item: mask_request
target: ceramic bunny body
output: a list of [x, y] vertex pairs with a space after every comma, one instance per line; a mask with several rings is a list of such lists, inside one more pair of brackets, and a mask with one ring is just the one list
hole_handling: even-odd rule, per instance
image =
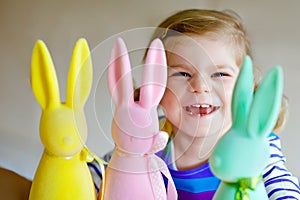
[[57, 199], [84, 200], [89, 200], [96, 199], [96, 195], [91, 175], [86, 163], [87, 157], [84, 147], [87, 136], [87, 127], [84, 112], [84, 105], [90, 93], [92, 81], [92, 68], [89, 49], [87, 43], [84, 39], [79, 39], [75, 45], [69, 71], [66, 98], [66, 102], [61, 104], [58, 83], [54, 66], [50, 55], [45, 44], [41, 41], [37, 42], [33, 51], [31, 69], [31, 78], [32, 88], [38, 102], [42, 109], [42, 115], [40, 121], [40, 137], [45, 149], [35, 174], [30, 193], [29, 200], [53, 200]]
[[[115, 142], [115, 149], [106, 171], [106, 179], [104, 199], [141, 199], [145, 200], [160, 199], [177, 199], [177, 194], [169, 173], [164, 162], [154, 154], [156, 152], [164, 148], [168, 139], [168, 135], [164, 132], [159, 131], [158, 123], [157, 106], [164, 92], [166, 83], [167, 74], [165, 52], [162, 44], [160, 40], [153, 41], [148, 52], [145, 64], [142, 83], [140, 90], [139, 101], [135, 102], [133, 98], [133, 88], [131, 68], [126, 47], [123, 41], [119, 38], [114, 46], [108, 71], [109, 88], [113, 99], [116, 105], [115, 113], [112, 125], [112, 136]], [[168, 191], [167, 196], [162, 174], [169, 178]]]
[[262, 173], [268, 163], [270, 154], [269, 149], [269, 143], [267, 137], [271, 132], [276, 122], [280, 109], [283, 86], [283, 75], [280, 67], [273, 67], [262, 80], [254, 95], [253, 94], [253, 86], [252, 63], [249, 57], [245, 57], [244, 63], [237, 81], [232, 98], [232, 127], [218, 142], [214, 150], [210, 159], [211, 168], [214, 174], [222, 180], [222, 181], [214, 197], [215, 200], [244, 199], [263, 200], [268, 198], [262, 178]]
[[[214, 157], [212, 159], [219, 159], [215, 157], [216, 155], [221, 157], [225, 151], [220, 149], [228, 148], [227, 152], [231, 151], [231, 158], [225, 156], [220, 160], [215, 162], [224, 162], [223, 160], [227, 159], [228, 164], [223, 165], [223, 169], [217, 169], [213, 167], [213, 171], [222, 181], [217, 191], [214, 196], [214, 199], [219, 200], [239, 199], [241, 200], [244, 198], [237, 198], [237, 193], [239, 189], [239, 185], [248, 184], [249, 182], [249, 187], [246, 185], [245, 188], [246, 189], [251, 200], [265, 200], [269, 199], [267, 195], [265, 187], [261, 176], [264, 169], [267, 166], [269, 158], [269, 143], [267, 139], [260, 138], [258, 139], [248, 140], [242, 137], [239, 138], [235, 136], [240, 133], [233, 133], [234, 135], [227, 137], [222, 140], [214, 153]], [[241, 152], [241, 156], [237, 156], [237, 149]], [[231, 167], [231, 170], [229, 169], [231, 165], [239, 166], [239, 168], [235, 167]], [[246, 178], [244, 183], [241, 182], [241, 178]], [[228, 144], [236, 146], [233, 148], [228, 146]], [[211, 165], [217, 165], [214, 161]], [[251, 180], [255, 184], [251, 186]], [[223, 170], [221, 176], [219, 171]], [[254, 163], [252, 159], [256, 159]], [[230, 159], [232, 162], [228, 163]], [[252, 186], [254, 190], [250, 189]], [[249, 151], [245, 151], [246, 148]], [[235, 139], [231, 138], [235, 137]]]

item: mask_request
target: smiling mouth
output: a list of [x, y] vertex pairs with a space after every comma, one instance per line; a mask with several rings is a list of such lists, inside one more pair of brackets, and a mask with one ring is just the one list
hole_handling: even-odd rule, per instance
[[210, 114], [214, 112], [220, 108], [220, 106], [215, 106], [208, 104], [196, 104], [192, 105], [183, 107], [186, 112], [191, 115], [205, 116]]

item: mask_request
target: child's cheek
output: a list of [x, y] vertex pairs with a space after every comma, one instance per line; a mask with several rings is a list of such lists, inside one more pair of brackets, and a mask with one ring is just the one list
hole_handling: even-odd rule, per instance
[[161, 106], [162, 106], [167, 119], [174, 125], [177, 127], [179, 127], [180, 123], [182, 108], [181, 103], [180, 105], [179, 97], [175, 94], [169, 89], [166, 89], [165, 93], [161, 101]]

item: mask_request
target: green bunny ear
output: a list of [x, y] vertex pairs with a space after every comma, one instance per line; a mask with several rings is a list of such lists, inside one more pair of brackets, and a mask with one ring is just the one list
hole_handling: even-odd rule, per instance
[[251, 136], [256, 137], [265, 137], [271, 132], [275, 125], [280, 111], [281, 102], [283, 93], [283, 72], [280, 66], [275, 66], [269, 70], [267, 74], [263, 79], [261, 83], [257, 89], [254, 96], [254, 100], [249, 117], [248, 131]]
[[245, 129], [247, 122], [247, 120], [253, 96], [253, 77], [252, 62], [250, 57], [249, 56], [245, 56], [243, 64], [240, 70], [240, 72], [233, 92], [232, 101], [232, 112], [233, 128], [238, 129]]

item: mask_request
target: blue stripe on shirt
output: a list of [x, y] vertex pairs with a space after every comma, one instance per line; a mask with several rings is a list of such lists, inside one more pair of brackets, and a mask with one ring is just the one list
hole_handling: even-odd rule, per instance
[[289, 172], [284, 168], [282, 168], [278, 166], [273, 166], [271, 169], [264, 173], [263, 177], [265, 178], [266, 177], [270, 174], [276, 169], [283, 172]]
[[284, 188], [277, 188], [273, 190], [268, 193], [268, 197], [271, 198], [271, 196], [277, 192], [285, 191], [294, 192], [300, 194], [298, 190], [294, 189], [290, 189], [286, 188], [282, 189]]
[[175, 184], [177, 189], [182, 190], [188, 192], [194, 193], [198, 193], [210, 191], [215, 191], [218, 186], [219, 186], [220, 182], [220, 180], [219, 180], [214, 177], [206, 177], [208, 178], [203, 178], [185, 179], [173, 178]]
[[282, 151], [281, 148], [279, 148], [276, 144], [272, 143], [270, 143], [270, 147], [273, 147], [279, 151]]
[[[289, 179], [285, 178], [281, 178], [279, 179], [275, 179], [270, 181], [268, 180], [265, 184], [266, 187], [275, 183], [283, 183], [283, 181], [286, 185], [286, 183], [290, 183], [296, 187], [294, 188], [298, 188], [296, 189], [300, 190], [299, 186]], [[300, 192], [298, 191], [296, 192], [300, 194]], [[283, 189], [281, 188], [276, 188], [279, 189]], [[285, 188], [284, 190], [286, 190]]]

